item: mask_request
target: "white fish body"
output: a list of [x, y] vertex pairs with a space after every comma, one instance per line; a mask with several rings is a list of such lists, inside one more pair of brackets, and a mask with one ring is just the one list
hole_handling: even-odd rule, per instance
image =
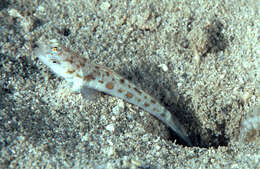
[[84, 93], [84, 90], [88, 89], [88, 88], [103, 92], [122, 99], [133, 104], [138, 106], [142, 108], [146, 111], [150, 113], [162, 121], [181, 137], [188, 145], [192, 145], [190, 140], [184, 128], [174, 115], [173, 115], [151, 96], [142, 90], [138, 88], [133, 84], [113, 71], [105, 67], [100, 65], [96, 65], [88, 64], [86, 59], [63, 47], [58, 44], [56, 40], [49, 40], [51, 41], [39, 42], [37, 43], [39, 47], [34, 50], [34, 54], [45, 64], [54, 72], [58, 75], [62, 77], [68, 82], [72, 84], [72, 89], [77, 92]]

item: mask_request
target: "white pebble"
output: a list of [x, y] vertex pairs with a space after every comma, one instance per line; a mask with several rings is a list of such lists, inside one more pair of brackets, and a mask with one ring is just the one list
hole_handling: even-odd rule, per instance
[[160, 68], [165, 72], [169, 71], [168, 70], [168, 68], [166, 64], [161, 64], [157, 66]]
[[106, 129], [107, 130], [111, 132], [114, 132], [115, 128], [114, 124], [110, 124], [105, 127]]

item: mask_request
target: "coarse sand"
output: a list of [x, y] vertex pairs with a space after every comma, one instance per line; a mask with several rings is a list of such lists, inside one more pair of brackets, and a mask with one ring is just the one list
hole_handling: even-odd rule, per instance
[[[221, 168], [260, 168], [260, 131], [256, 124], [252, 124], [256, 129], [250, 134], [244, 134], [241, 140], [242, 122], [259, 106], [260, 98], [260, 0], [219, 0], [215, 1], [199, 0], [167, 0], [129, 1], [69, 0], [65, 1], [55, 0], [0, 0], [0, 168], [53, 168], [122, 169]], [[92, 64], [97, 63], [111, 68], [156, 98], [182, 122], [191, 138], [193, 146], [187, 147], [183, 141], [160, 121], [145, 111], [120, 99], [100, 93], [85, 100], [80, 94], [73, 93], [66, 82], [54, 74], [34, 56], [33, 51], [36, 42], [43, 37], [49, 39], [56, 39], [65, 46], [88, 59]]]

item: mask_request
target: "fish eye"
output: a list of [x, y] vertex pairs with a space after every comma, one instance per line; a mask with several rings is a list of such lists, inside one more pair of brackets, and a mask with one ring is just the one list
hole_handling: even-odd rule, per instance
[[59, 47], [53, 47], [52, 50], [53, 52], [57, 52], [58, 48]]

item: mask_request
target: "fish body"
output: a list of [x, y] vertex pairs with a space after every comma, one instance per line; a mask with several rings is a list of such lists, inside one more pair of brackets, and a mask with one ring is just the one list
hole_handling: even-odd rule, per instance
[[56, 40], [49, 40], [51, 41], [37, 42], [38, 47], [34, 50], [34, 54], [55, 73], [63, 78], [72, 85], [72, 90], [76, 92], [85, 93], [85, 91], [83, 90], [92, 89], [109, 94], [116, 97], [120, 98], [141, 108], [150, 113], [166, 124], [168, 126], [182, 138], [187, 144], [191, 146], [192, 144], [184, 128], [174, 115], [173, 115], [155, 99], [151, 96], [126, 79], [116, 73], [112, 70], [101, 65], [93, 64], [88, 63], [86, 58], [80, 56], [66, 48], [61, 46]]

